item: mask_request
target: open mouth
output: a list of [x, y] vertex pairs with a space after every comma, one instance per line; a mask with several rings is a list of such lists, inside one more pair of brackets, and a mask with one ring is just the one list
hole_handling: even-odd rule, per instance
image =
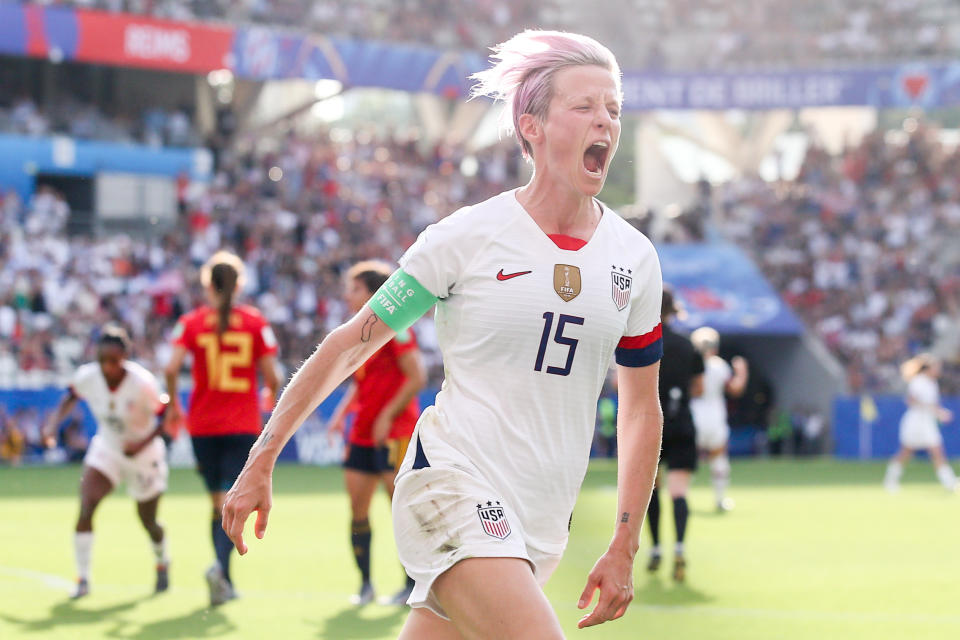
[[591, 175], [597, 177], [602, 176], [609, 152], [609, 145], [605, 142], [596, 142], [589, 147], [585, 152], [583, 161], [586, 172]]

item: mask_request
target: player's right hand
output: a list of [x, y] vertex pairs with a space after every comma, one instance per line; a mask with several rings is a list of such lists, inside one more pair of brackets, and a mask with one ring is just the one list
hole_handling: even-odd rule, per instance
[[272, 504], [272, 468], [267, 469], [260, 465], [249, 466], [249, 461], [226, 496], [223, 508], [222, 527], [241, 555], [245, 554], [248, 548], [243, 539], [243, 529], [248, 518], [255, 510], [257, 514], [254, 532], [259, 540], [264, 537]]
[[164, 431], [172, 438], [176, 437], [183, 415], [182, 410], [178, 402], [171, 399], [164, 413], [163, 420]]

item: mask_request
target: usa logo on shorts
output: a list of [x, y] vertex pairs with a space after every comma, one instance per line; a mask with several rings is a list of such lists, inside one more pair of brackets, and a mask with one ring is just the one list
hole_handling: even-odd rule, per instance
[[505, 539], [511, 534], [511, 529], [504, 510], [499, 501], [493, 502], [487, 500], [486, 505], [482, 504], [477, 504], [478, 515], [482, 524], [484, 532], [493, 537], [500, 539]]

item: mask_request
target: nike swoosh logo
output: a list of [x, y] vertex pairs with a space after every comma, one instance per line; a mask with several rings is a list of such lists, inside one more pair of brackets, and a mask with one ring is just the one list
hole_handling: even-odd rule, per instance
[[496, 276], [499, 281], [504, 281], [520, 276], [532, 273], [532, 270], [530, 270], [506, 274], [501, 269]]

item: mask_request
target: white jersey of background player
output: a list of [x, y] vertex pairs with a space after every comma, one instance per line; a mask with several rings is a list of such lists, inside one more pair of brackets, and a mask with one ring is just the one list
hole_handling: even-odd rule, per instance
[[646, 239], [596, 201], [620, 137], [620, 70], [611, 52], [589, 37], [529, 30], [496, 47], [493, 68], [479, 74], [477, 93], [506, 100], [520, 144], [535, 168], [528, 185], [463, 210], [428, 228], [403, 258], [401, 267], [358, 315], [330, 334], [292, 379], [226, 501], [223, 527], [244, 554], [243, 523], [254, 510], [259, 511], [254, 533], [262, 537], [271, 503], [270, 477], [281, 447], [314, 407], [368, 355], [438, 302], [437, 321], [447, 378], [434, 409], [423, 416], [398, 478], [394, 502], [395, 531], [402, 561], [417, 583], [401, 638], [519, 637], [562, 638], [563, 629], [539, 585], [554, 568], [565, 544], [572, 506], [587, 462], [598, 395], [612, 355], [618, 361], [618, 516], [612, 541], [589, 575], [578, 606], [586, 609], [599, 589], [599, 603], [577, 626], [590, 626], [621, 617], [633, 596], [633, 567], [642, 520], [652, 489], [661, 432], [657, 382], [662, 346], [658, 319], [662, 285], [656, 255]]
[[937, 476], [943, 486], [951, 491], [957, 489], [957, 479], [946, 458], [939, 428], [939, 422], [950, 422], [953, 418], [952, 412], [941, 406], [938, 382], [941, 366], [938, 360], [929, 354], [921, 354], [904, 363], [900, 370], [907, 383], [906, 399], [907, 409], [901, 419], [899, 431], [900, 449], [889, 463], [884, 482], [887, 490], [893, 492], [898, 489], [904, 465], [916, 450], [924, 449], [928, 451]]
[[92, 517], [101, 500], [117, 485], [126, 483], [128, 493], [137, 503], [140, 520], [152, 540], [157, 564], [156, 591], [165, 591], [168, 585], [168, 557], [163, 529], [156, 519], [159, 498], [166, 488], [168, 472], [165, 456], [166, 448], [160, 436], [161, 427], [158, 417], [166, 404], [154, 375], [140, 365], [126, 358], [130, 340], [122, 328], [109, 325], [102, 330], [98, 344], [97, 361], [80, 366], [70, 384], [69, 390], [49, 419], [45, 428], [48, 447], [55, 444], [53, 434], [78, 400], [84, 400], [96, 420], [97, 429], [84, 458], [84, 470], [81, 485], [81, 507], [74, 539], [78, 581], [73, 597], [82, 597], [89, 592], [90, 557], [93, 540]]
[[730, 466], [727, 451], [730, 431], [727, 419], [726, 396], [739, 397], [744, 392], [748, 375], [747, 362], [739, 355], [732, 360], [732, 367], [718, 355], [719, 345], [719, 333], [711, 327], [702, 327], [691, 333], [691, 342], [704, 358], [705, 372], [703, 378], [703, 394], [690, 400], [690, 407], [696, 430], [697, 448], [707, 453], [717, 506], [720, 511], [729, 510], [733, 505], [732, 500], [725, 496], [730, 476]]
[[[92, 362], [80, 366], [71, 381], [70, 387], [77, 396], [86, 402], [97, 423], [97, 431], [90, 446], [90, 452], [103, 447], [113, 453], [122, 453], [125, 445], [138, 441], [155, 432], [157, 425], [157, 414], [164, 405], [158, 382], [153, 374], [141, 365], [127, 358], [123, 363], [126, 374], [117, 389], [110, 389], [98, 363]], [[127, 489], [133, 493], [155, 493], [158, 485], [151, 487], [131, 486]], [[153, 448], [163, 450], [163, 442], [158, 437]], [[109, 475], [114, 475], [112, 469], [106, 469]], [[115, 479], [119, 480], [120, 473], [118, 469]]]

